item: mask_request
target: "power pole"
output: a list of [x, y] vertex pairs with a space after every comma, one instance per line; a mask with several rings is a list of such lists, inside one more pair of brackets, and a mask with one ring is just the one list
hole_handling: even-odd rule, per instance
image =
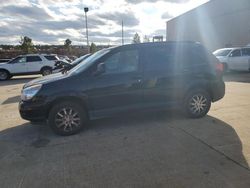
[[86, 30], [86, 35], [87, 43], [87, 47], [89, 47], [88, 33], [88, 28], [87, 15], [88, 10], [89, 11], [88, 7], [85, 7], [84, 10], [85, 14], [85, 18]]
[[122, 45], [124, 45], [124, 36], [123, 23], [123, 19], [122, 21]]

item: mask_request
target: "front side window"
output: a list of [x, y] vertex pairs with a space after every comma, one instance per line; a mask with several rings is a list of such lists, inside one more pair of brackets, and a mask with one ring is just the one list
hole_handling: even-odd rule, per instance
[[14, 59], [9, 62], [14, 64], [17, 63], [25, 63], [26, 62], [26, 58], [24, 57], [18, 57]]
[[241, 56], [241, 50], [239, 49], [235, 50], [229, 55], [232, 57], [237, 57]]
[[250, 48], [243, 48], [242, 51], [242, 56], [250, 56]]
[[27, 62], [35, 62], [42, 61], [42, 59], [38, 56], [27, 56]]
[[128, 51], [124, 51], [118, 52], [114, 54], [109, 57], [104, 61], [106, 70], [105, 74], [110, 74], [123, 73], [134, 72], [138, 70], [139, 55], [137, 50], [126, 50]]

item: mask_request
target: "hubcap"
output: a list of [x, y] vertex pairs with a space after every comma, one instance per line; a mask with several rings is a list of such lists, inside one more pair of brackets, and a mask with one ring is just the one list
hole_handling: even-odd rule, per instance
[[207, 107], [207, 101], [206, 97], [200, 94], [196, 95], [194, 95], [191, 99], [189, 103], [190, 108], [191, 112], [195, 114], [199, 114], [203, 112], [204, 112], [204, 111]]
[[49, 70], [44, 70], [43, 73], [43, 75], [47, 75], [51, 74], [51, 71]]
[[0, 79], [3, 80], [7, 78], [7, 73], [2, 71], [0, 73]]
[[56, 114], [55, 123], [56, 125], [59, 129], [64, 131], [65, 132], [69, 132], [74, 130], [80, 127], [81, 122], [80, 119], [79, 113], [75, 110], [69, 107], [70, 108], [64, 108], [57, 112], [59, 113]]

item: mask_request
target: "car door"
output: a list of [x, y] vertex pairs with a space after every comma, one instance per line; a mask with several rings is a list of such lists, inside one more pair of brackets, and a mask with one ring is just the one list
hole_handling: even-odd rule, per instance
[[230, 53], [230, 54], [228, 58], [228, 68], [232, 70], [241, 70], [241, 62], [244, 61], [244, 57], [242, 57], [241, 51], [240, 49], [236, 49], [234, 50]]
[[10, 67], [10, 72], [13, 74], [19, 74], [26, 73], [27, 71], [26, 57], [21, 56], [16, 58], [10, 62], [11, 66]]
[[38, 72], [41, 70], [43, 63], [42, 65], [42, 60], [39, 56], [35, 55], [31, 56], [27, 56], [26, 59], [28, 72]]
[[157, 45], [152, 47], [152, 46], [145, 47], [143, 55], [144, 75], [144, 80], [143, 84], [144, 92], [144, 101], [147, 106], [162, 106], [176, 102], [175, 101], [175, 95], [174, 91], [176, 86], [175, 83], [176, 77], [178, 74], [177, 67], [174, 63], [174, 49], [172, 45]]
[[250, 69], [250, 48], [242, 48], [242, 60], [243, 61], [239, 62], [239, 66], [240, 70], [245, 71], [249, 71]]
[[92, 87], [89, 91], [89, 98], [91, 109], [98, 116], [105, 114], [105, 116], [111, 113], [118, 112], [131, 109], [132, 108], [136, 108], [140, 106], [143, 100], [142, 99], [143, 92], [142, 91], [142, 74], [140, 66], [139, 50], [135, 49], [123, 49], [112, 51], [105, 57], [103, 61], [97, 63], [104, 63], [105, 67], [105, 72], [99, 76], [93, 75], [90, 79], [89, 77], [89, 82]]

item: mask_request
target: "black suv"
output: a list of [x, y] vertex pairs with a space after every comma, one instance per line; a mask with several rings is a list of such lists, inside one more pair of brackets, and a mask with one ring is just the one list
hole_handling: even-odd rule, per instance
[[186, 115], [193, 118], [203, 117], [209, 111], [211, 103], [221, 99], [225, 93], [225, 85], [222, 78], [222, 67], [218, 60], [200, 44], [195, 42], [163, 42], [159, 43], [147, 43], [126, 45], [100, 50], [88, 58], [82, 63], [65, 73], [60, 73], [36, 79], [24, 85], [19, 108], [22, 118], [33, 121], [47, 120], [54, 132], [61, 135], [70, 135], [79, 132], [86, 124], [89, 119], [104, 117], [129, 112], [133, 110], [147, 110], [171, 107], [178, 107], [185, 112]]

